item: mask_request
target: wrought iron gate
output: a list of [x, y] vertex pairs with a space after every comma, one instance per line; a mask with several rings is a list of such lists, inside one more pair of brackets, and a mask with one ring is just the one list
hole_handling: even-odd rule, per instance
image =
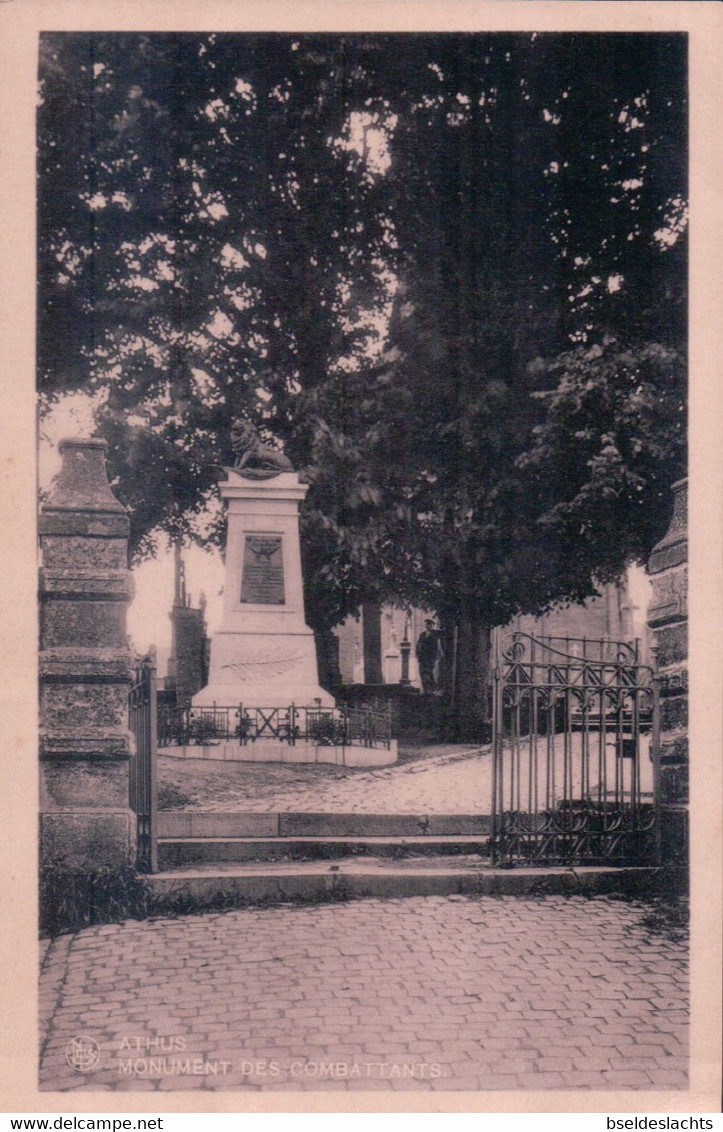
[[129, 727], [135, 738], [135, 751], [130, 764], [130, 806], [137, 816], [137, 868], [145, 872], [157, 871], [157, 847], [156, 832], [157, 810], [157, 786], [156, 763], [157, 740], [156, 673], [155, 651], [151, 651], [136, 667], [134, 682], [129, 693]]
[[500, 865], [572, 865], [652, 863], [656, 857], [657, 739], [657, 695], [652, 670], [638, 663], [638, 645], [598, 640], [531, 636], [518, 631], [498, 642], [493, 679], [493, 716], [492, 863]]

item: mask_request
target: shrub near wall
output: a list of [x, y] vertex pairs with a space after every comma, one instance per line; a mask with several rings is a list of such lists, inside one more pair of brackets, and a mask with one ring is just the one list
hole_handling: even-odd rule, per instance
[[129, 864], [116, 867], [103, 866], [93, 869], [71, 864], [63, 855], [44, 859], [40, 870], [39, 927], [41, 938], [52, 937], [97, 925], [144, 918], [152, 913], [152, 897], [148, 887]]

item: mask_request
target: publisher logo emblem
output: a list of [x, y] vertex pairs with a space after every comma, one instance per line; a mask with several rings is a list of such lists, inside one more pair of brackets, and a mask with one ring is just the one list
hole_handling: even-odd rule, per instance
[[71, 1068], [80, 1073], [87, 1073], [97, 1067], [100, 1061], [100, 1047], [96, 1040], [88, 1036], [80, 1035], [69, 1040], [65, 1048], [66, 1061]]

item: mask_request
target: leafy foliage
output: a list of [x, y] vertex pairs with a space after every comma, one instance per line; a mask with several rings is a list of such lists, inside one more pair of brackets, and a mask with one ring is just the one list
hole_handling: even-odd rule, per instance
[[48, 398], [78, 386], [99, 393], [98, 426], [110, 443], [110, 461], [121, 497], [131, 508], [132, 538], [139, 547], [158, 524], [177, 537], [193, 533], [193, 517], [204, 509], [225, 456], [232, 417], [244, 412], [284, 443], [298, 467], [307, 462], [303, 395], [320, 383], [339, 358], [356, 356], [368, 330], [355, 324], [361, 304], [371, 306], [381, 287], [374, 252], [382, 237], [373, 229], [375, 179], [359, 175], [360, 157], [346, 142], [349, 97], [343, 90], [356, 65], [338, 43], [331, 51], [322, 37], [303, 48], [289, 36], [46, 36], [40, 123], [40, 321], [38, 350], [42, 390]]
[[[420, 575], [434, 581], [430, 603], [452, 621], [474, 617], [501, 624], [518, 611], [538, 612], [558, 599], [581, 599], [594, 592], [595, 579], [618, 577], [630, 560], [644, 558], [668, 519], [669, 484], [684, 467], [684, 236], [669, 218], [685, 199], [684, 134], [684, 61], [682, 41], [652, 36], [498, 37], [443, 40], [428, 46], [428, 67], [436, 77], [434, 96], [417, 93], [391, 139], [390, 191], [404, 285], [390, 326], [388, 360], [379, 377], [396, 400], [397, 412], [380, 396], [377, 416], [391, 421], [390, 432], [410, 458], [401, 469], [412, 529], [394, 542], [415, 548]], [[379, 484], [388, 484], [389, 437], [378, 445]], [[590, 421], [589, 437], [573, 419], [571, 385], [580, 415]]]
[[519, 459], [520, 466], [534, 471], [544, 503], [540, 523], [555, 538], [569, 536], [576, 540], [581, 558], [586, 561], [594, 555], [596, 575], [600, 580], [615, 580], [619, 574], [621, 532], [626, 532], [625, 552], [633, 558], [644, 559], [655, 541], [663, 535], [672, 479], [682, 470], [681, 457], [685, 449], [685, 373], [679, 353], [655, 341], [627, 346], [608, 335], [600, 344], [564, 352], [546, 370], [556, 383], [553, 389], [536, 394], [545, 407], [544, 422], [535, 427], [532, 448]]
[[106, 866], [90, 869], [69, 864], [61, 855], [44, 859], [40, 869], [40, 911], [39, 928], [41, 938], [77, 931], [84, 927], [121, 921], [127, 918], [144, 918], [150, 914], [152, 906], [150, 890], [130, 864], [113, 868]]
[[134, 546], [147, 553], [158, 526], [174, 536], [223, 541], [223, 521], [211, 506], [232, 419], [242, 412], [284, 447], [311, 484], [302, 524], [308, 609], [314, 627], [328, 629], [365, 600], [394, 598], [435, 607], [447, 622], [470, 626], [466, 666], [478, 671], [485, 653], [485, 627], [562, 598], [579, 599], [648, 551], [667, 518], [667, 486], [684, 467], [685, 235], [685, 43], [675, 35], [51, 35], [42, 38], [39, 126], [39, 366], [46, 401], [79, 387], [94, 393], [119, 495], [130, 508]]

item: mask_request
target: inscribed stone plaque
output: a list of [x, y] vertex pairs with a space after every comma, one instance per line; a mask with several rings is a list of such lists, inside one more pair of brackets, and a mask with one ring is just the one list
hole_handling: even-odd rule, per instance
[[245, 539], [241, 594], [241, 603], [258, 604], [285, 604], [282, 541], [281, 536], [266, 536], [246, 535]]

